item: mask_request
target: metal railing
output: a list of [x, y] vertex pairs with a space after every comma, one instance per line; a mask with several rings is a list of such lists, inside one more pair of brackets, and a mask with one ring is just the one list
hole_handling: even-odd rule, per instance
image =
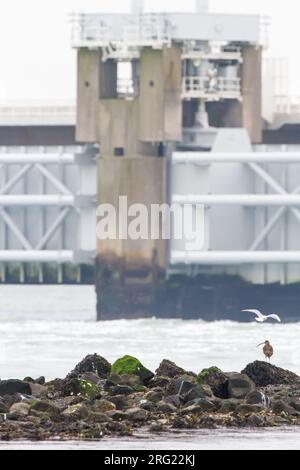
[[138, 87], [137, 83], [136, 86], [134, 82], [132, 79], [128, 78], [118, 78], [117, 84], [117, 88], [118, 96], [121, 98], [133, 98], [137, 96], [138, 92]]
[[211, 97], [214, 99], [220, 99], [224, 98], [233, 99], [237, 99], [241, 98], [241, 78], [229, 78], [217, 77], [212, 79], [208, 77], [184, 77], [183, 79], [182, 92], [183, 98], [207, 98]]
[[172, 28], [170, 23], [165, 14], [152, 14], [149, 13], [140, 15], [132, 15], [129, 17], [124, 16], [124, 22], [119, 32], [114, 32], [111, 26], [105, 22], [103, 15], [93, 14], [80, 14], [72, 15], [72, 44], [74, 48], [87, 47], [107, 47], [111, 44], [118, 47], [124, 45], [141, 47], [146, 46], [151, 46], [159, 48], [171, 44], [171, 34]]

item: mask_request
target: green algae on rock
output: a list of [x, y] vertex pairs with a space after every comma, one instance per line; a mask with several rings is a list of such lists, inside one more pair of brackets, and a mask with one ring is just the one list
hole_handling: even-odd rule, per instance
[[143, 365], [139, 360], [131, 356], [127, 355], [119, 359], [112, 365], [111, 370], [112, 374], [125, 375], [135, 375], [139, 377], [144, 384], [146, 384], [155, 376], [152, 372], [145, 367]]
[[201, 385], [209, 385], [213, 392], [216, 397], [224, 399], [228, 398], [228, 377], [217, 367], [213, 366], [207, 369], [203, 369], [197, 377], [197, 382]]

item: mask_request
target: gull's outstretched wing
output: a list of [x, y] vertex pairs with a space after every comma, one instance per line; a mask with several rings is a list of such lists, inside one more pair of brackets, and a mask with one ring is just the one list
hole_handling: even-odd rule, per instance
[[271, 318], [278, 321], [279, 322], [281, 322], [281, 320], [279, 316], [274, 314], [272, 315], [268, 315], [267, 318]]
[[248, 312], [253, 313], [259, 318], [263, 320], [265, 318], [263, 314], [258, 310], [254, 309], [246, 309], [248, 310], [243, 310], [243, 312]]

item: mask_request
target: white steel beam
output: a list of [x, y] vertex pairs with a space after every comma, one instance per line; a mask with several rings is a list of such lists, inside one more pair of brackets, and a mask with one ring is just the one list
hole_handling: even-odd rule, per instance
[[220, 205], [234, 205], [254, 207], [263, 206], [300, 206], [300, 195], [285, 194], [279, 195], [274, 195], [238, 194], [209, 195], [205, 194], [204, 195], [198, 194], [200, 195], [173, 195], [173, 203], [182, 204], [201, 204], [209, 206]]
[[43, 165], [41, 164], [36, 164], [35, 166], [46, 179], [53, 184], [53, 186], [57, 188], [62, 194], [70, 195], [72, 193], [57, 177]]
[[24, 207], [37, 206], [74, 206], [75, 202], [75, 197], [71, 195], [42, 195], [39, 194], [35, 195], [0, 195], [0, 206], [7, 207], [20, 206]]
[[8, 227], [16, 237], [25, 250], [31, 250], [32, 246], [14, 222], [8, 213], [2, 208], [0, 208], [0, 215], [3, 219]]
[[171, 264], [183, 264], [214, 265], [231, 265], [254, 264], [283, 264], [300, 263], [300, 251], [257, 251], [253, 252], [245, 251], [203, 251], [199, 252], [185, 251], [171, 251]]
[[63, 222], [69, 213], [70, 212], [70, 208], [65, 208], [59, 215], [47, 232], [42, 238], [37, 245], [35, 249], [37, 250], [41, 250], [45, 247], [48, 242], [56, 232]]
[[27, 154], [23, 153], [0, 153], [0, 164], [11, 165], [34, 164], [69, 164], [75, 164], [75, 158], [74, 154], [64, 153], [60, 154], [58, 153], [54, 154], [40, 153]]
[[30, 250], [26, 251], [18, 250], [0, 250], [0, 262], [12, 262], [33, 263], [35, 262], [44, 263], [52, 262], [57, 263], [61, 263], [74, 262], [74, 252], [69, 250], [53, 251], [40, 251]]
[[195, 164], [228, 163], [278, 163], [293, 164], [300, 163], [300, 152], [259, 152], [237, 153], [223, 152], [225, 153], [201, 152], [174, 152], [172, 160], [174, 164], [185, 163]]

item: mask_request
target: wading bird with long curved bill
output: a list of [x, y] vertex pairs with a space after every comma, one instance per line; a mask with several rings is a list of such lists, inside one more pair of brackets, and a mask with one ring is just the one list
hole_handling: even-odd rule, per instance
[[262, 343], [260, 343], [257, 347], [264, 345], [263, 349], [263, 353], [264, 353], [266, 359], [268, 358], [270, 363], [270, 360], [274, 353], [273, 347], [272, 346], [268, 340], [267, 340]]

